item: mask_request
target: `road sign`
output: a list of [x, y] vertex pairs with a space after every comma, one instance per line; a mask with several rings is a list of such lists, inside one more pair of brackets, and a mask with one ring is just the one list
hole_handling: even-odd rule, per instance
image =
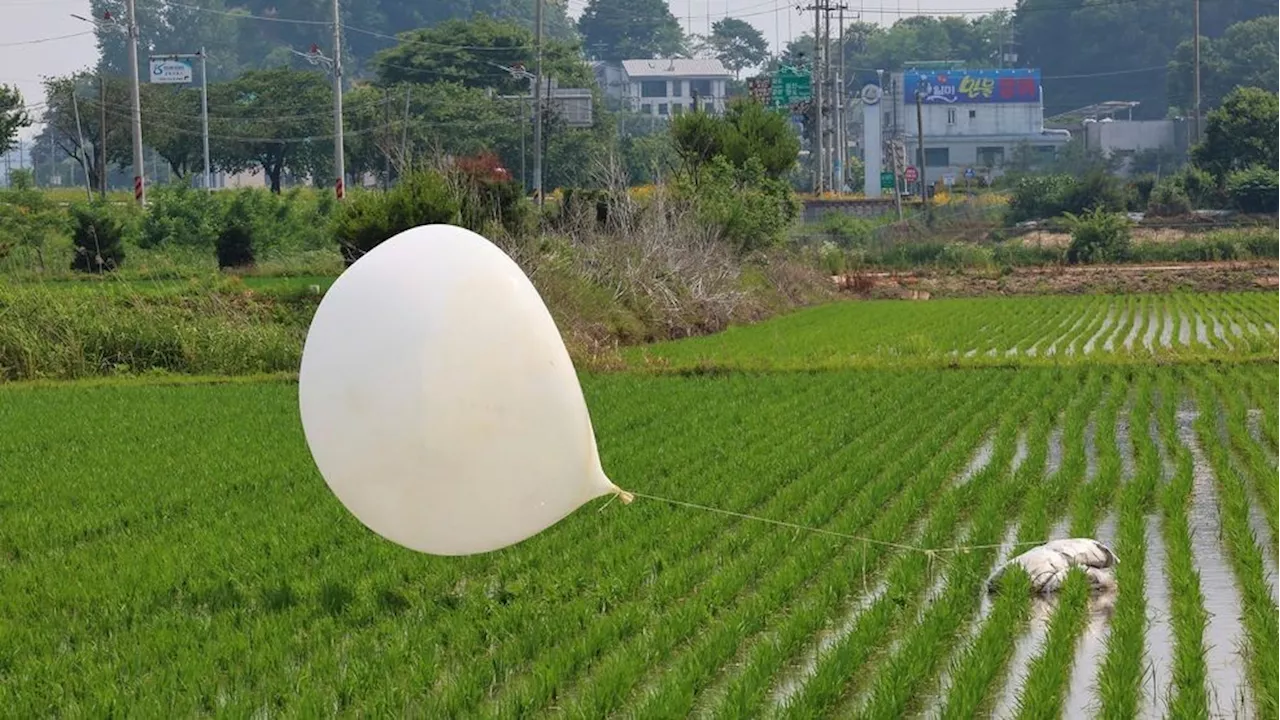
[[967, 167], [964, 171], [964, 177], [967, 179], [972, 179], [976, 177], [976, 171], [971, 167]]
[[917, 181], [919, 177], [917, 169], [915, 166], [908, 166], [905, 171], [904, 175], [905, 179], [909, 184]]
[[193, 79], [193, 66], [190, 60], [182, 59], [150, 59], [150, 82], [161, 84], [184, 84], [191, 83]]
[[895, 177], [893, 172], [889, 171], [885, 171], [880, 173], [880, 188], [886, 190], [892, 190], [895, 185]]
[[749, 93], [753, 98], [762, 103], [769, 104], [772, 99], [772, 77], [767, 75], [750, 78], [748, 81]]
[[794, 103], [811, 100], [812, 94], [812, 81], [810, 75], [781, 71], [771, 79], [771, 97], [773, 106], [789, 106]]
[[944, 173], [943, 178], [944, 185], [948, 187], [952, 187], [955, 183], [955, 174], [952, 172]]

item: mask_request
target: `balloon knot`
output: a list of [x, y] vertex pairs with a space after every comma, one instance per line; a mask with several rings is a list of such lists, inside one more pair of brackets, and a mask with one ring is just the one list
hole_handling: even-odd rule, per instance
[[615, 493], [624, 505], [629, 505], [636, 498], [633, 494], [615, 486]]

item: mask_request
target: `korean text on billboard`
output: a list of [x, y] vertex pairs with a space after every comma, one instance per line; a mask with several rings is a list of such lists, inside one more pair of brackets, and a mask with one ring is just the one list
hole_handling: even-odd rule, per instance
[[907, 71], [903, 77], [904, 101], [909, 104], [915, 103], [917, 90], [922, 94], [922, 101], [927, 104], [1012, 103], [1038, 102], [1040, 89], [1040, 72], [1035, 69], [1012, 69], [1008, 70], [958, 70], [936, 71]]

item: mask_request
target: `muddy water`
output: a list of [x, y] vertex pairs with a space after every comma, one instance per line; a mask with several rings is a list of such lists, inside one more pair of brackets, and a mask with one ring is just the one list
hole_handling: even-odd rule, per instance
[[1246, 422], [1248, 431], [1250, 435], [1257, 444], [1262, 447], [1274, 466], [1277, 464], [1277, 449], [1269, 444], [1264, 438], [1261, 424], [1263, 411], [1259, 409], [1254, 408], [1248, 410]]
[[1194, 313], [1196, 340], [1200, 344], [1212, 347], [1208, 334], [1208, 327], [1203, 318], [1199, 313]]
[[1127, 307], [1122, 310], [1116, 325], [1116, 331], [1106, 339], [1103, 345], [1103, 350], [1107, 352], [1113, 352], [1115, 349], [1115, 344], [1118, 337], [1124, 329], [1129, 320], [1130, 314]]
[[[1118, 593], [1113, 591], [1097, 594], [1090, 598], [1086, 627], [1078, 643], [1064, 707], [1064, 718], [1089, 718], [1095, 716], [1097, 711], [1097, 672], [1102, 665], [1111, 625], [1110, 623]], [[1115, 547], [1117, 515], [1112, 510], [1101, 522], [1095, 534], [1096, 539], [1110, 547]]]
[[1189, 347], [1191, 343], [1191, 337], [1192, 329], [1190, 320], [1184, 311], [1179, 311], [1178, 338], [1178, 343], [1185, 347]]
[[1131, 441], [1129, 422], [1130, 413], [1127, 411], [1116, 420], [1116, 442], [1121, 464], [1121, 482], [1126, 482], [1134, 476], [1136, 470], [1133, 445]]
[[1146, 518], [1146, 555], [1144, 569], [1147, 626], [1146, 641], [1147, 679], [1146, 705], [1143, 709], [1143, 718], [1164, 718], [1174, 647], [1170, 610], [1170, 593], [1165, 574], [1167, 558], [1159, 517], [1153, 514]]
[[1161, 326], [1160, 339], [1160, 345], [1166, 348], [1171, 348], [1174, 329], [1174, 320], [1170, 311], [1166, 308], [1164, 312], [1163, 321]]
[[1108, 314], [1094, 334], [1084, 343], [1082, 350], [1083, 355], [1092, 353], [1096, 344], [1103, 336], [1106, 331], [1111, 328], [1115, 320], [1115, 309], [1113, 308], [1108, 310]]
[[1217, 341], [1225, 346], [1229, 349], [1233, 346], [1228, 338], [1226, 328], [1216, 315], [1210, 315], [1210, 319], [1213, 327], [1213, 334]]
[[1052, 356], [1057, 353], [1058, 345], [1071, 335], [1086, 319], [1086, 315], [1082, 313], [1080, 317], [1063, 333], [1057, 337], [1045, 352], [1045, 356]]
[[1098, 457], [1096, 437], [1096, 412], [1090, 418], [1086, 425], [1084, 433], [1085, 475], [1085, 481], [1088, 482], [1096, 478], [1098, 471]]
[[968, 464], [956, 479], [956, 485], [963, 485], [967, 483], [990, 464], [994, 453], [994, 435], [988, 435], [977, 449]]
[[1050, 431], [1046, 453], [1045, 466], [1044, 473], [1046, 478], [1051, 477], [1057, 473], [1061, 468], [1063, 459], [1063, 446], [1064, 426], [1060, 423]]
[[1246, 669], [1237, 649], [1244, 638], [1240, 620], [1240, 595], [1220, 541], [1221, 521], [1214, 474], [1194, 428], [1198, 412], [1184, 407], [1177, 412], [1177, 431], [1180, 442], [1189, 449], [1192, 459], [1193, 486], [1188, 518], [1195, 564], [1200, 574], [1205, 609], [1209, 616], [1205, 633], [1206, 657], [1212, 713], [1229, 715], [1246, 689], [1244, 681]]
[[1154, 346], [1156, 338], [1160, 328], [1160, 321], [1156, 310], [1153, 306], [1149, 311], [1148, 319], [1146, 327], [1146, 332], [1143, 339], [1143, 347], [1149, 351], [1154, 351]]
[[1018, 435], [1016, 442], [1015, 451], [1011, 461], [1011, 474], [1016, 474], [1023, 465], [1029, 454], [1027, 435], [1025, 430], [1021, 430]]
[[1032, 600], [1029, 628], [1016, 640], [1003, 685], [994, 700], [992, 717], [998, 718], [1008, 718], [1016, 714], [1018, 696], [1025, 681], [1029, 664], [1043, 643], [1049, 621], [1056, 606], [1056, 598], [1036, 595]]
[[1123, 342], [1123, 346], [1126, 351], [1131, 351], [1144, 325], [1143, 320], [1143, 316], [1141, 306], [1134, 311], [1134, 316], [1128, 332]]

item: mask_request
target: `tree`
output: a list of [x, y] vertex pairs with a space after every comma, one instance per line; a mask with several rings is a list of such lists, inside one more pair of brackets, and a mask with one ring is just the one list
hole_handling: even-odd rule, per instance
[[712, 24], [712, 33], [708, 41], [710, 47], [715, 56], [727, 68], [735, 73], [735, 77], [739, 76], [742, 69], [757, 66], [764, 62], [768, 56], [768, 43], [762, 33], [748, 22], [740, 19], [727, 17]]
[[[1223, 98], [1236, 86], [1255, 87], [1276, 92], [1280, 87], [1276, 58], [1280, 53], [1280, 23], [1277, 15], [1245, 21], [1228, 27], [1223, 36], [1216, 39], [1201, 37], [1201, 108], [1212, 109], [1221, 104]], [[1191, 40], [1179, 44], [1168, 66], [1168, 93], [1170, 105], [1189, 113], [1193, 106], [1194, 47]]]
[[31, 125], [31, 119], [24, 108], [22, 96], [16, 87], [11, 87], [7, 85], [0, 85], [0, 153], [6, 153], [15, 146], [18, 132], [22, 129]]
[[40, 143], [47, 143], [50, 139], [61, 152], [82, 164], [93, 189], [101, 189], [106, 172], [103, 162], [103, 119], [105, 115], [106, 166], [132, 163], [129, 103], [129, 90], [124, 80], [117, 76], [107, 76], [104, 82], [97, 72], [81, 71], [65, 76], [46, 78], [44, 82], [46, 103], [43, 119], [45, 127]]
[[[435, 26], [401, 33], [399, 45], [378, 52], [371, 63], [380, 84], [451, 82], [472, 88], [492, 88], [503, 94], [528, 94], [531, 90], [530, 81], [513, 75], [502, 68], [520, 65], [532, 72], [535, 61], [534, 35], [516, 22], [479, 17], [472, 20], [450, 20]], [[572, 44], [559, 41], [544, 42], [543, 72], [556, 78], [561, 86], [587, 87], [592, 81], [592, 75]]]
[[1192, 149], [1192, 158], [1195, 165], [1212, 173], [1221, 185], [1232, 171], [1260, 166], [1274, 170], [1280, 163], [1280, 144], [1277, 139], [1277, 118], [1280, 114], [1280, 104], [1275, 93], [1257, 88], [1239, 87], [1227, 94], [1220, 107], [1208, 114], [1201, 142]]
[[772, 180], [783, 178], [796, 164], [801, 145], [783, 114], [766, 108], [753, 100], [742, 99], [732, 102], [723, 117], [715, 117], [705, 113], [688, 113], [673, 119], [671, 131], [676, 153], [686, 173], [696, 187], [703, 170], [717, 157], [723, 158], [735, 169], [744, 170], [751, 161], [759, 167], [758, 172]]
[[593, 58], [615, 63], [627, 59], [644, 59], [673, 56], [686, 53], [685, 40], [679, 24], [664, 0], [590, 0], [578, 22], [579, 31], [583, 37], [587, 54]]
[[[216, 155], [218, 168], [232, 173], [259, 167], [267, 176], [272, 192], [279, 193], [283, 174], [308, 175], [317, 180], [331, 172], [332, 143], [331, 122], [332, 89], [328, 78], [320, 72], [277, 68], [249, 71], [233, 81], [209, 86], [210, 104], [221, 109], [216, 123], [211, 117], [211, 151]], [[348, 133], [357, 134], [368, 128], [348, 128]]]

